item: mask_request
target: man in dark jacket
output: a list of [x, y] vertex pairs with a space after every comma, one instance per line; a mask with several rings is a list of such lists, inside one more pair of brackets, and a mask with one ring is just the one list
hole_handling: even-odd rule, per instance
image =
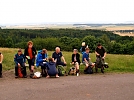
[[80, 59], [80, 54], [79, 54], [77, 49], [75, 49], [73, 50], [72, 59], [72, 64], [75, 65], [76, 69], [76, 73], [78, 77], [79, 75], [79, 71]]
[[21, 67], [22, 69], [22, 73], [24, 78], [28, 77], [25, 75], [27, 75], [26, 71], [25, 62], [26, 62], [24, 54], [22, 54], [22, 50], [20, 49], [19, 49], [17, 54], [16, 54], [14, 58], [15, 66], [15, 78], [18, 78], [18, 67]]
[[[103, 65], [105, 63], [104, 60], [106, 56], [106, 51], [103, 46], [99, 43], [97, 46], [96, 51], [95, 49], [96, 59], [96, 65], [99, 65], [100, 60], [101, 61]], [[104, 73], [103, 69], [104, 69], [102, 66], [101, 71], [103, 73]], [[97, 69], [96, 67], [96, 71], [97, 73]]]
[[47, 78], [49, 78], [51, 76], [56, 76], [56, 78], [60, 77], [58, 76], [58, 72], [56, 68], [56, 64], [52, 58], [49, 58], [49, 62], [46, 63], [47, 67], [46, 65], [47, 69]]

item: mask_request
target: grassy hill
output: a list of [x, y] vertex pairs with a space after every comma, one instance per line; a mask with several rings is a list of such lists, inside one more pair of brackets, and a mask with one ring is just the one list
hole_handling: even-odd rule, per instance
[[[134, 55], [121, 55], [107, 54], [106, 61], [109, 65], [110, 67], [107, 69], [105, 69], [105, 72], [111, 72], [109, 73], [114, 72], [134, 72]], [[0, 48], [0, 53], [1, 51], [4, 56], [3, 67], [3, 69], [4, 71], [9, 70], [14, 68], [14, 56], [17, 52], [17, 49], [9, 48]], [[71, 66], [70, 64], [71, 60], [71, 56], [72, 52], [63, 52], [63, 56], [64, 55], [67, 62], [68, 70]], [[90, 56], [92, 60], [93, 63], [95, 60], [95, 54], [93, 53], [91, 53]], [[80, 71], [83, 72], [84, 67], [82, 64], [80, 67]], [[48, 51], [48, 56], [51, 56], [53, 51]], [[81, 56], [82, 58], [82, 55]]]

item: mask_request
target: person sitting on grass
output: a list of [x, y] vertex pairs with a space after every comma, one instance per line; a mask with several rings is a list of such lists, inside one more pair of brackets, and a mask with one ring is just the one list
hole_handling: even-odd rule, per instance
[[73, 50], [72, 59], [72, 64], [75, 65], [76, 71], [76, 75], [79, 76], [79, 71], [80, 59], [80, 54], [79, 54], [77, 49], [75, 49]]
[[82, 58], [82, 61], [85, 66], [85, 68], [84, 72], [86, 72], [87, 69], [90, 65], [92, 68], [96, 65], [95, 64], [91, 62], [91, 59], [89, 55], [91, 54], [89, 54], [90, 50], [89, 48], [85, 48], [85, 51]]
[[19, 49], [17, 54], [14, 56], [15, 68], [15, 78], [18, 78], [19, 74], [18, 76], [19, 72], [18, 74], [18, 67], [21, 67], [22, 69], [22, 73], [24, 78], [27, 78], [27, 76], [25, 64], [26, 62], [24, 54], [22, 54], [22, 51], [23, 50]]
[[[55, 51], [52, 55], [53, 60], [56, 61], [56, 66], [59, 65], [60, 65], [64, 66], [65, 74], [67, 74], [66, 71], [66, 67], [67, 69], [66, 64], [67, 64], [63, 55], [62, 56], [62, 52], [61, 52], [59, 47], [57, 47], [56, 46]], [[61, 60], [62, 58], [63, 62]]]
[[2, 65], [3, 59], [3, 55], [0, 51], [0, 78], [2, 78]]
[[42, 51], [38, 53], [36, 60], [36, 65], [37, 67], [41, 66], [41, 72], [42, 76], [45, 76], [46, 74], [46, 69], [45, 71], [46, 68], [47, 56], [48, 58], [47, 54], [47, 50], [46, 49], [42, 49], [44, 50], [40, 50]]
[[56, 62], [51, 58], [49, 58], [49, 62], [46, 63], [47, 67], [46, 65], [47, 69], [46, 67], [47, 71], [46, 69], [47, 75], [46, 79], [47, 78], [49, 78], [51, 76], [56, 76], [56, 78], [59, 78], [57, 69], [56, 68]]

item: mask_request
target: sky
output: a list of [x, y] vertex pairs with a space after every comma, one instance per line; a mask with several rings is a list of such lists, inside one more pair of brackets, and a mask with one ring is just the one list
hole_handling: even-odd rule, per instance
[[20, 24], [39, 23], [122, 23], [132, 21], [134, 22], [134, 5], [133, 7], [134, 1], [132, 0], [0, 0], [0, 25], [11, 24]]

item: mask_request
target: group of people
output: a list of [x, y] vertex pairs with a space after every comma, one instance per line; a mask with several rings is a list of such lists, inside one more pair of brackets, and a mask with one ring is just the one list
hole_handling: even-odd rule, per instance
[[[24, 78], [26, 78], [27, 77], [26, 66], [25, 67], [26, 63], [26, 59], [27, 59], [29, 67], [30, 75], [30, 76], [34, 74], [34, 69], [35, 63], [36, 61], [36, 65], [37, 67], [41, 66], [41, 72], [42, 76], [46, 76], [48, 78], [51, 76], [56, 76], [56, 78], [60, 77], [58, 76], [58, 72], [56, 68], [57, 65], [61, 65], [64, 66], [65, 70], [66, 70], [66, 62], [64, 57], [61, 52], [59, 47], [56, 47], [55, 52], [51, 55], [53, 56], [48, 58], [47, 51], [46, 49], [40, 50], [37, 55], [36, 49], [33, 47], [33, 43], [34, 42], [30, 41], [27, 43], [27, 47], [24, 51], [24, 54], [23, 54], [21, 49], [19, 49], [17, 54], [16, 54], [14, 58], [15, 66], [15, 78], [18, 78], [19, 77], [18, 68], [21, 67], [23, 68], [22, 73]], [[66, 71], [64, 72], [66, 73]]]
[[[18, 68], [23, 68], [22, 72], [23, 76], [23, 78], [27, 78], [26, 63], [26, 59], [28, 62], [29, 67], [30, 75], [32, 75], [34, 74], [34, 70], [35, 62], [37, 67], [41, 66], [41, 74], [47, 78], [49, 78], [51, 76], [55, 76], [56, 78], [60, 77], [58, 75], [58, 71], [56, 67], [56, 66], [61, 65], [64, 67], [65, 73], [67, 76], [67, 70], [66, 72], [67, 66], [65, 65], [67, 65], [66, 61], [59, 47], [57, 47], [55, 48], [55, 52], [51, 55], [53, 56], [48, 58], [47, 50], [45, 49], [41, 49], [43, 50], [38, 51], [38, 55], [36, 50], [33, 46], [33, 42], [31, 41], [30, 40], [27, 44], [27, 48], [24, 51], [24, 55], [21, 49], [18, 50], [17, 55], [16, 53], [14, 57], [15, 67], [15, 78], [17, 78], [19, 77]], [[83, 45], [82, 52], [82, 62], [85, 66], [85, 68], [84, 72], [86, 71], [89, 66], [93, 68], [95, 65], [96, 64], [91, 62], [90, 53], [89, 55], [90, 49], [88, 47], [84, 46]], [[81, 63], [80, 58], [80, 54], [79, 54], [77, 49], [74, 49], [73, 51], [71, 64], [76, 68], [76, 75], [79, 76], [79, 68]], [[103, 60], [103, 62], [106, 56], [106, 52], [104, 48], [103, 48], [101, 44], [98, 44], [96, 50], [95, 49], [96, 59], [97, 57], [96, 61], [101, 57]], [[2, 77], [2, 66], [3, 56], [0, 52], [0, 77]]]

